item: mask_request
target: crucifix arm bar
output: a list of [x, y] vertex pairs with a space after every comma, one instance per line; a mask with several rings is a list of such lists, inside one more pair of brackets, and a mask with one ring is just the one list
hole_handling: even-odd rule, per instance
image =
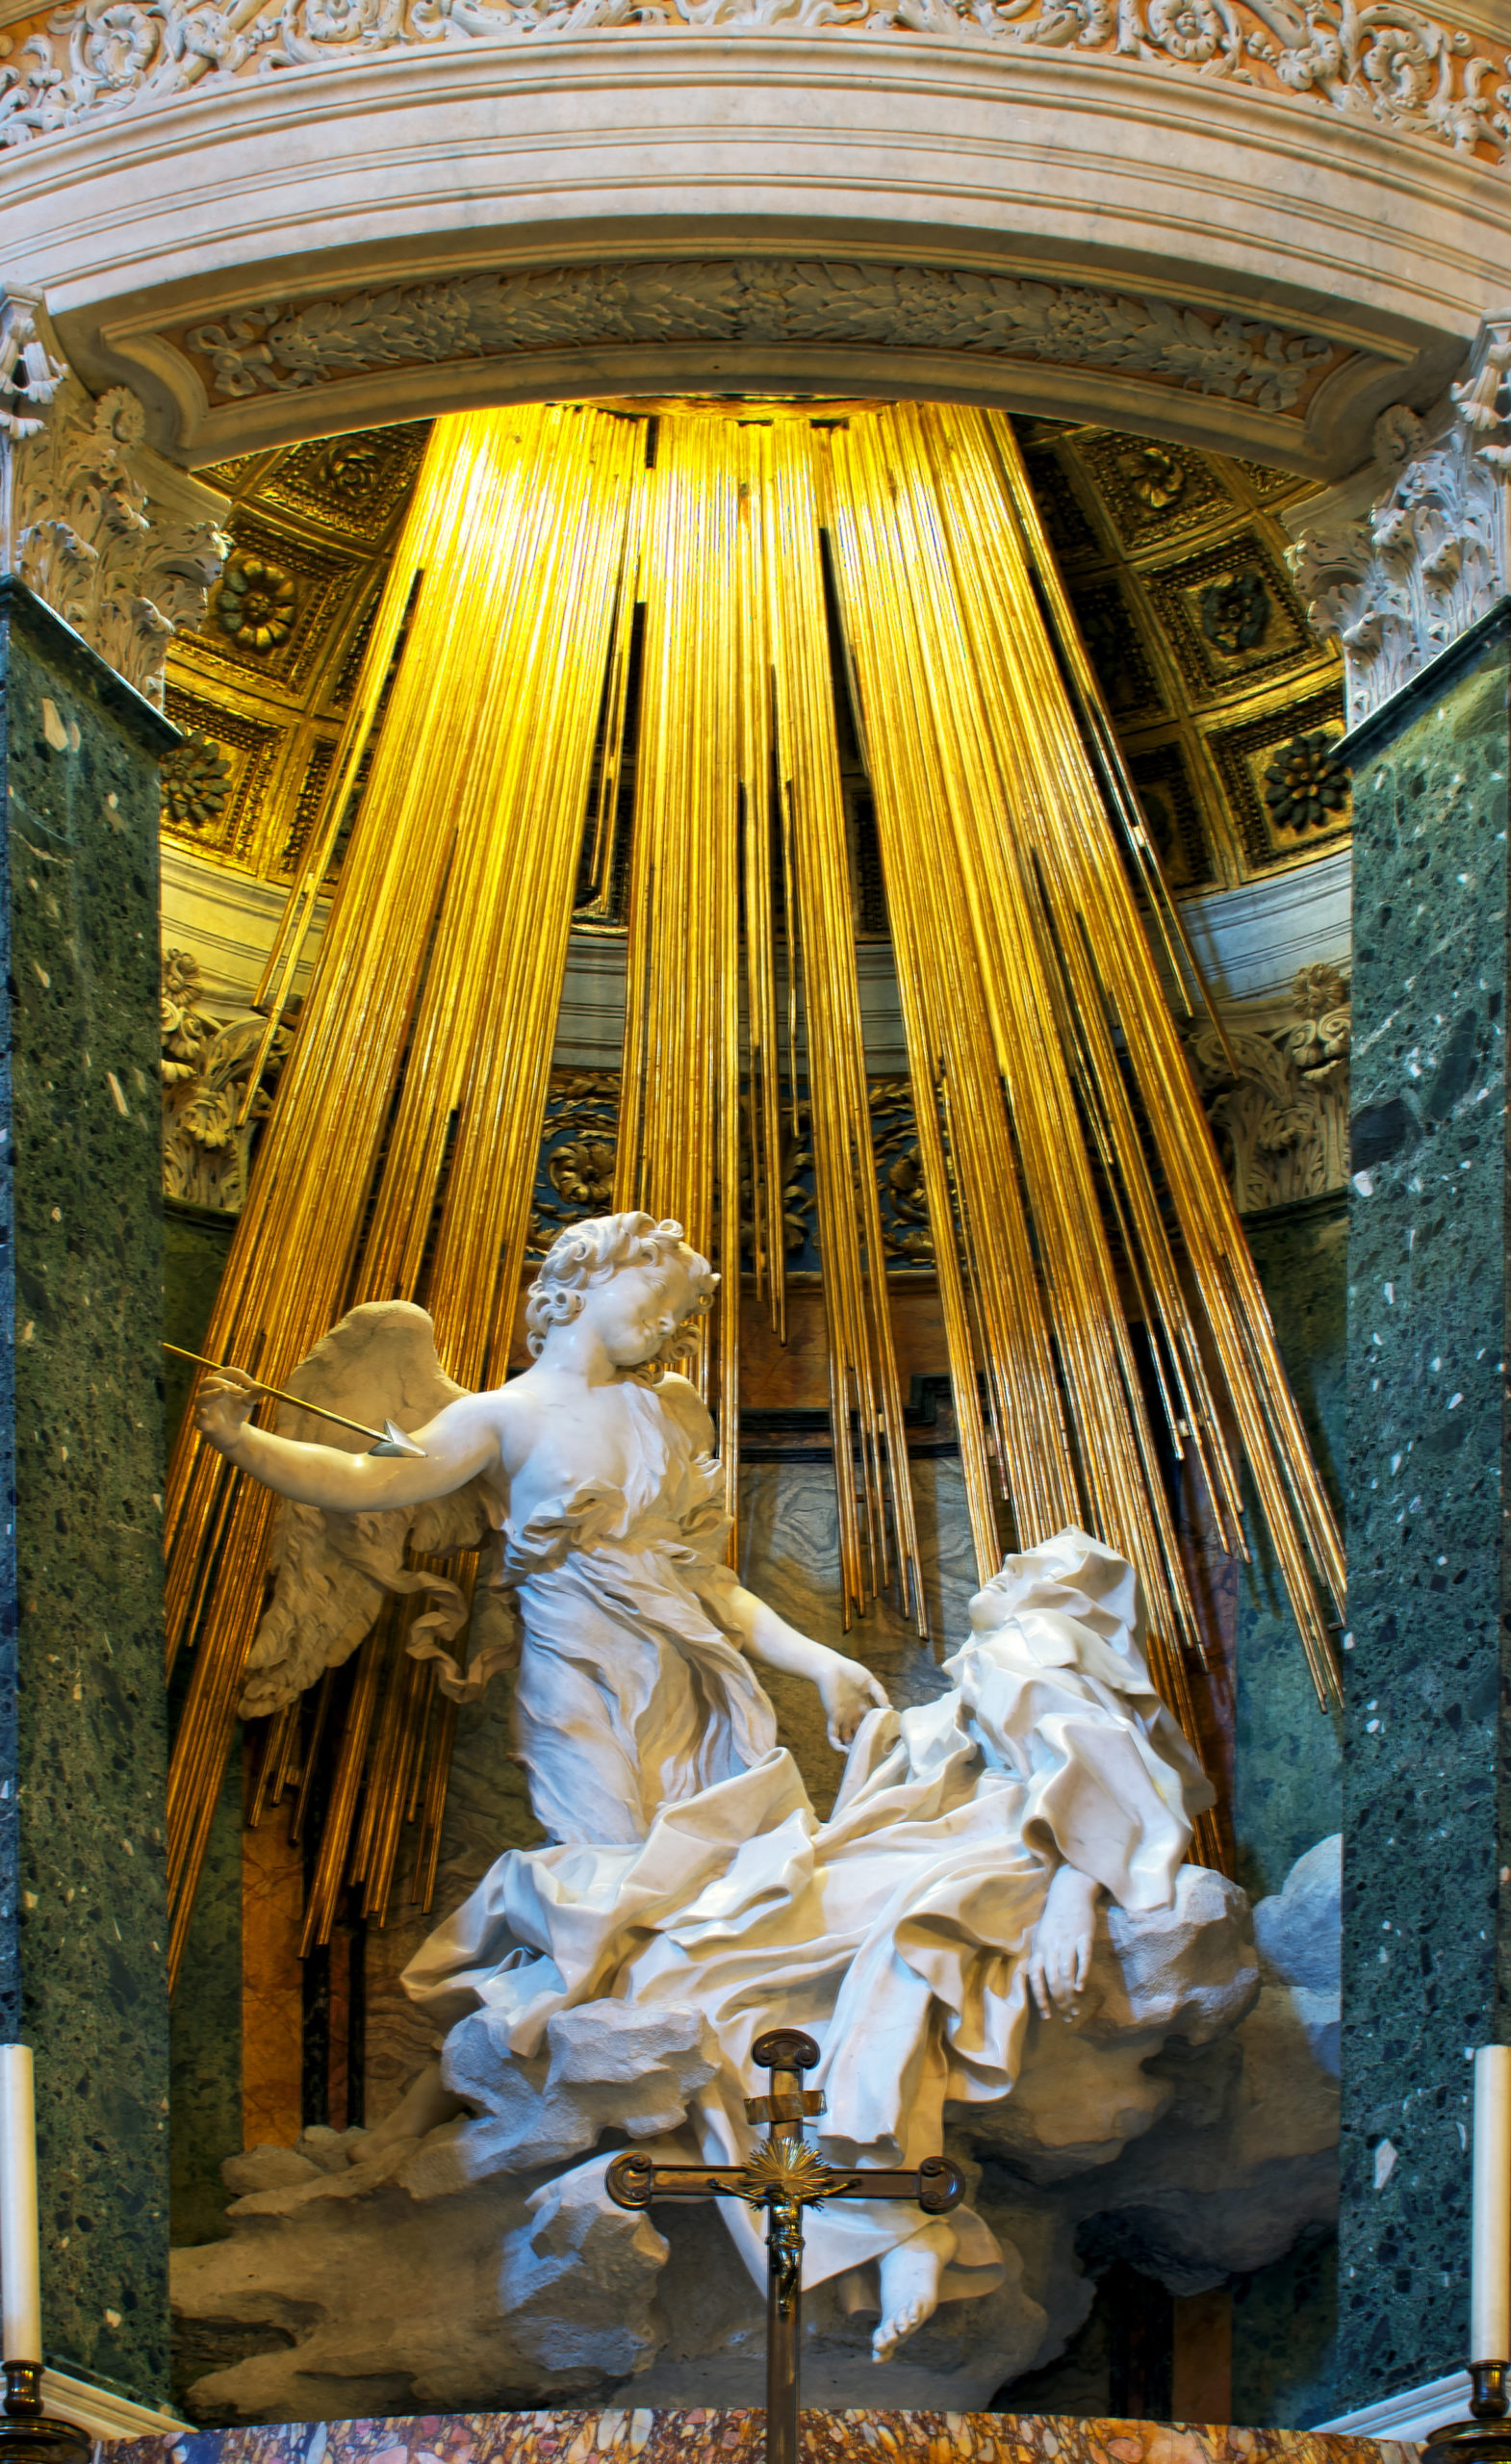
[[[656, 2199], [741, 2196], [756, 2204], [763, 2203], [777, 2185], [768, 2178], [754, 2179], [749, 2166], [662, 2165], [631, 2150], [614, 2157], [607, 2169], [605, 2183], [610, 2197], [623, 2208], [643, 2209]], [[816, 2205], [833, 2198], [910, 2199], [930, 2215], [944, 2215], [960, 2203], [966, 2185], [958, 2168], [946, 2157], [929, 2157], [913, 2169], [844, 2170], [814, 2167], [825, 2177], [800, 2197], [803, 2204]]]

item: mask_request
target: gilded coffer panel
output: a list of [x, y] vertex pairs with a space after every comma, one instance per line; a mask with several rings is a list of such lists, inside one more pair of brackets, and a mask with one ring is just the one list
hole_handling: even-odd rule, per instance
[[228, 524], [235, 545], [199, 630], [178, 636], [169, 658], [169, 706], [195, 734], [165, 769], [165, 834], [218, 864], [274, 881], [291, 878], [317, 824], [343, 715], [348, 706], [397, 535], [419, 468], [427, 427], [412, 425], [361, 432], [238, 458], [206, 475], [233, 499]]
[[1032, 483], [1156, 850], [1172, 889], [1232, 885], [1270, 869], [1303, 861], [1347, 834], [1349, 783], [1332, 749], [1341, 729], [1342, 663], [1312, 634], [1287, 562], [1279, 510], [1309, 491], [1307, 482], [1264, 466], [1140, 438], [1042, 422], [1022, 423]]
[[[1307, 487], [1289, 474], [1144, 438], [1042, 421], [1019, 424], [1032, 485], [1161, 862], [1174, 890], [1196, 891], [1304, 860], [1348, 831], [1347, 779], [1330, 752], [1341, 664], [1313, 638], [1288, 570], [1277, 511]], [[236, 550], [199, 632], [180, 639], [168, 663], [175, 690], [192, 698], [200, 738], [178, 764], [164, 809], [165, 831], [215, 860], [274, 881], [291, 880], [318, 826], [341, 720], [349, 707], [390, 557], [429, 431], [422, 424], [355, 433], [242, 457], [209, 475], [232, 496]], [[847, 788], [858, 883], [867, 884], [867, 789], [858, 754]], [[857, 930], [885, 930], [884, 910], [858, 890]]]

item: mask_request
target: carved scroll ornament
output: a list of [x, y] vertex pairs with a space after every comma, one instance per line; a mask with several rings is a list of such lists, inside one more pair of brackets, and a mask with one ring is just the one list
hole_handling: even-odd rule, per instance
[[262, 1049], [267, 1020], [258, 1013], [223, 1017], [206, 1009], [198, 961], [191, 954], [171, 948], [164, 954], [162, 982], [163, 1188], [166, 1197], [229, 1215], [239, 1214], [244, 1201], [254, 1143], [270, 1103], [270, 1090], [289, 1049], [291, 1036], [281, 1027], [249, 1108], [244, 1098]]
[[1260, 1028], [1242, 1028], [1232, 1014], [1227, 1019], [1227, 1047], [1211, 1025], [1196, 1028], [1188, 1039], [1188, 1051], [1207, 1113], [1231, 1180], [1239, 1212], [1244, 1215], [1345, 1188], [1347, 1176], [1349, 1060], [1351, 1036], [1348, 984], [1336, 967], [1322, 962], [1301, 968], [1293, 986], [1293, 1012]]
[[0, 106], [0, 141], [19, 144], [136, 103], [163, 101], [204, 81], [359, 60], [419, 46], [652, 26], [690, 30], [802, 32], [826, 26], [954, 37], [1103, 60], [1130, 59], [1305, 100], [1504, 167], [1511, 158], [1511, 63], [1503, 53], [1407, 0], [78, 0], [13, 31]]

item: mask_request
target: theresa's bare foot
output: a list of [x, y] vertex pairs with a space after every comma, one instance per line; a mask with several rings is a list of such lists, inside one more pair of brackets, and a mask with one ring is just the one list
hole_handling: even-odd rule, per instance
[[930, 2318], [937, 2305], [943, 2270], [959, 2246], [954, 2229], [937, 2220], [883, 2257], [880, 2264], [882, 2320], [873, 2336], [873, 2358], [880, 2363], [891, 2358], [900, 2345]]

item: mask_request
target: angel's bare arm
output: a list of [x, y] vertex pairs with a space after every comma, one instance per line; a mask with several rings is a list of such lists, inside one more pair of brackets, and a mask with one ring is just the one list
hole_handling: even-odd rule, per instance
[[[830, 1742], [838, 1751], [849, 1745], [867, 1710], [887, 1707], [888, 1698], [875, 1677], [862, 1664], [800, 1632], [756, 1595], [734, 1581], [720, 1589], [719, 1606], [753, 1656], [771, 1668], [807, 1679], [816, 1686], [825, 1709]], [[667, 1408], [682, 1420], [702, 1451], [710, 1452], [715, 1439], [711, 1419], [692, 1383], [678, 1375], [665, 1378], [660, 1389]]]
[[280, 1494], [309, 1505], [342, 1513], [362, 1513], [416, 1504], [448, 1495], [477, 1474], [499, 1463], [499, 1398], [471, 1395], [449, 1403], [423, 1427], [411, 1433], [424, 1459], [382, 1458], [289, 1439], [248, 1424], [262, 1389], [236, 1371], [224, 1370], [203, 1378], [195, 1400], [195, 1421], [201, 1434], [231, 1460]]

